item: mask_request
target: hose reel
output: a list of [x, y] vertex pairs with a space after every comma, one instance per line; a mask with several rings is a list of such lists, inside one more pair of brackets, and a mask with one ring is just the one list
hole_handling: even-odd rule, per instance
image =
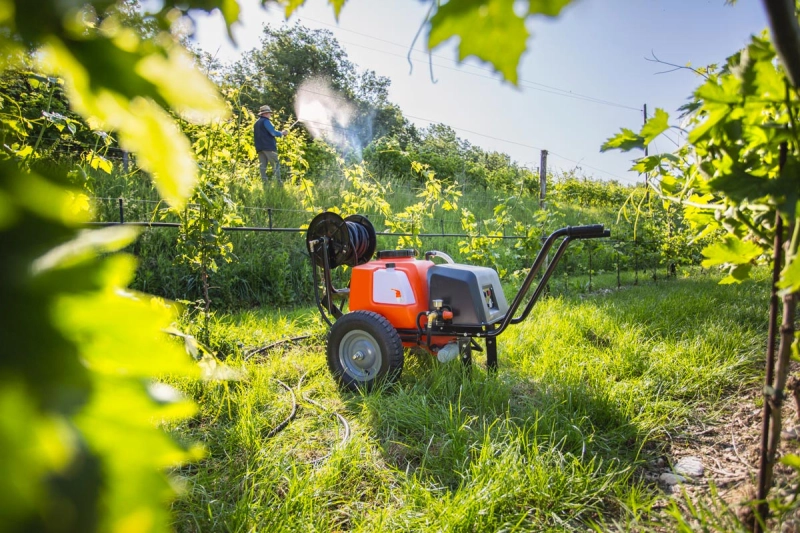
[[[336, 213], [330, 212], [323, 212], [316, 216], [309, 225], [306, 235], [307, 243], [314, 265], [325, 268], [325, 258], [324, 254], [327, 249], [328, 265], [332, 269], [342, 265], [357, 266], [368, 262], [372, 257], [377, 246], [376, 233], [374, 228], [369, 219], [361, 215], [351, 215], [344, 219]], [[327, 239], [327, 246], [322, 245]]]

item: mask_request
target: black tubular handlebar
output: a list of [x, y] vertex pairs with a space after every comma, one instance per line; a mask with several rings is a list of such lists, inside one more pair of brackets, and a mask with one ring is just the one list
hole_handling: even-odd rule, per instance
[[598, 238], [610, 236], [610, 230], [605, 230], [603, 224], [596, 224], [594, 225], [578, 226], [565, 228], [566, 230], [566, 235], [573, 238]]
[[[601, 238], [610, 236], [610, 230], [606, 230], [602, 224], [561, 228], [550, 234], [545, 240], [517, 294], [510, 304], [499, 326], [487, 332], [486, 337], [495, 337], [504, 331], [509, 324], [517, 324], [525, 319], [540, 296], [570, 242], [576, 239]], [[556, 241], [563, 238], [554, 256], [547, 266], [543, 275], [535, 289], [533, 295], [519, 316], [514, 316], [533, 283], [535, 277], [546, 262], [548, 254]]]

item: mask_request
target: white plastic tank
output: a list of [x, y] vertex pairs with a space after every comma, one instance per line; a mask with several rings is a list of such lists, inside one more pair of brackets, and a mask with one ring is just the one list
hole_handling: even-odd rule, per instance
[[375, 303], [405, 305], [417, 303], [407, 274], [401, 270], [397, 270], [391, 263], [386, 267], [388, 268], [375, 270], [373, 274], [373, 293], [372, 298]]

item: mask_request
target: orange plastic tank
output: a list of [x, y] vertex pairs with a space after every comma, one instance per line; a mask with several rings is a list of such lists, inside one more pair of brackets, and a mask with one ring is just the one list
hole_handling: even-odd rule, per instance
[[433, 262], [426, 260], [417, 260], [413, 257], [383, 257], [381, 252], [378, 259], [353, 268], [351, 279], [349, 307], [351, 311], [362, 310], [373, 311], [387, 318], [396, 329], [417, 329], [416, 320], [420, 313], [428, 310], [427, 271], [433, 266]]

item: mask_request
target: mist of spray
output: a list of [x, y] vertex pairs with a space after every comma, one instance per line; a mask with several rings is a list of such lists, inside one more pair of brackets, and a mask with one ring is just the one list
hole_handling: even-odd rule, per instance
[[321, 138], [338, 148], [342, 153], [353, 151], [360, 160], [363, 146], [354, 123], [357, 114], [355, 106], [333, 88], [327, 79], [315, 77], [304, 81], [299, 88], [295, 100], [295, 114], [300, 122], [302, 122], [314, 138]]

